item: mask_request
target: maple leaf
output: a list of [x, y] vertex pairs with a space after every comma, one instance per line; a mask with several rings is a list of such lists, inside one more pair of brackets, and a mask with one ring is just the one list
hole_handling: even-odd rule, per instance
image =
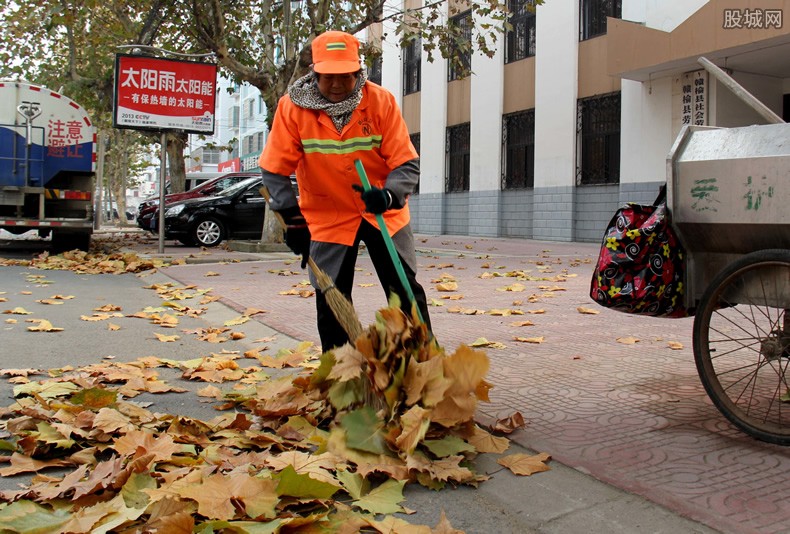
[[207, 518], [225, 520], [233, 518], [236, 510], [233, 504], [233, 497], [232, 484], [229, 478], [224, 475], [217, 473], [202, 479], [200, 483], [181, 487], [175, 490], [178, 495], [196, 501], [198, 505], [198, 513]]
[[241, 325], [249, 321], [250, 320], [249, 316], [243, 316], [243, 315], [233, 319], [225, 321], [223, 324], [225, 326], [234, 326]]
[[276, 490], [278, 495], [282, 496], [285, 495], [302, 499], [329, 499], [339, 488], [335, 485], [316, 480], [308, 474], [298, 474], [293, 467], [289, 465], [279, 473], [275, 477], [278, 482]]
[[390, 514], [404, 511], [399, 503], [404, 500], [403, 487], [407, 481], [387, 480], [362, 497], [355, 501], [354, 505], [374, 514]]
[[667, 344], [670, 349], [675, 350], [680, 350], [684, 347], [682, 343], [674, 341], [669, 341]]
[[0, 523], [5, 532], [31, 532], [30, 525], [37, 526], [36, 532], [62, 532], [61, 527], [71, 519], [71, 512], [67, 509], [51, 509], [29, 500], [20, 500], [9, 504], [0, 510]]
[[154, 336], [161, 342], [172, 342], [176, 341], [181, 338], [179, 337], [181, 336], [175, 335], [166, 335], [158, 333], [154, 333]]
[[29, 376], [33, 374], [41, 374], [42, 370], [29, 368], [27, 369], [0, 369], [0, 375], [11, 376], [21, 376], [25, 377]]
[[519, 342], [535, 344], [540, 344], [544, 342], [544, 336], [530, 337], [526, 337], [514, 336], [514, 340]]
[[25, 315], [29, 315], [33, 313], [28, 311], [21, 307], [15, 307], [14, 309], [8, 310], [3, 311], [3, 314], [10, 314]]
[[511, 433], [517, 429], [525, 426], [525, 422], [522, 414], [517, 411], [508, 417], [502, 419], [498, 419], [492, 427], [492, 430], [504, 433]]
[[105, 408], [101, 408], [93, 419], [92, 424], [93, 427], [106, 433], [111, 433], [119, 430], [130, 431], [135, 428], [130, 419], [119, 411], [115, 409]]
[[75, 441], [60, 432], [54, 428], [48, 423], [44, 422], [40, 422], [36, 424], [37, 432], [31, 433], [31, 436], [43, 443], [54, 445], [57, 448], [68, 449], [75, 445]]
[[597, 310], [596, 310], [584, 307], [577, 307], [576, 309], [579, 313], [584, 314], [588, 314], [595, 315], [601, 313]]
[[365, 356], [350, 344], [347, 344], [332, 351], [335, 359], [335, 363], [328, 375], [327, 379], [343, 382], [359, 377], [361, 375], [365, 361]]
[[62, 305], [64, 301], [49, 299], [38, 299], [40, 300], [36, 300], [36, 302], [46, 305]]
[[634, 337], [630, 336], [626, 337], [620, 337], [615, 340], [618, 342], [624, 344], [628, 344], [630, 345], [638, 343], [640, 340]]
[[293, 467], [296, 472], [300, 474], [309, 474], [313, 479], [340, 487], [338, 481], [330, 472], [338, 468], [343, 465], [344, 461], [343, 459], [331, 453], [314, 454], [310, 454], [295, 450], [287, 451], [275, 456], [270, 456], [265, 459], [265, 465], [270, 467], [275, 471], [281, 471], [289, 466]]
[[528, 455], [519, 453], [506, 456], [497, 459], [497, 463], [506, 467], [511, 470], [514, 474], [528, 476], [538, 472], [550, 471], [550, 467], [544, 463], [551, 459], [550, 455], [544, 453], [540, 453], [536, 455]]
[[49, 467], [57, 467], [71, 465], [71, 461], [58, 459], [48, 460], [37, 460], [18, 453], [13, 453], [10, 458], [10, 467], [0, 469], [0, 476], [6, 477], [24, 473], [36, 472]]
[[399, 417], [402, 429], [395, 442], [399, 449], [408, 454], [411, 454], [423, 438], [424, 438], [430, 424], [430, 411], [419, 406], [415, 405]]
[[473, 393], [483, 379], [489, 368], [489, 359], [482, 351], [476, 351], [465, 345], [461, 345], [454, 354], [443, 359], [444, 375], [450, 382], [445, 398], [435, 406], [432, 417], [434, 421], [446, 427], [451, 427], [458, 423], [473, 418], [476, 405], [476, 401]]
[[534, 322], [527, 320], [523, 321], [518, 321], [510, 323], [512, 327], [513, 326], [519, 327], [530, 326], [534, 326]]
[[120, 455], [138, 457], [144, 454], [154, 454], [155, 460], [168, 460], [181, 448], [175, 444], [172, 437], [166, 434], [161, 434], [156, 437], [153, 433], [141, 430], [135, 430], [115, 440], [113, 447]]
[[471, 436], [467, 437], [467, 442], [474, 447], [478, 452], [485, 453], [501, 453], [508, 449], [510, 444], [509, 440], [504, 437], [496, 437], [483, 429], [475, 425]]
[[341, 426], [346, 432], [346, 439], [349, 447], [360, 450], [377, 454], [383, 454], [387, 451], [382, 431], [384, 424], [371, 406], [365, 406], [342, 416], [340, 422]]
[[27, 319], [26, 322], [38, 323], [38, 326], [27, 327], [27, 331], [42, 332], [59, 332], [65, 329], [58, 327], [54, 327], [50, 322], [46, 320], [34, 319]]
[[433, 530], [431, 534], [463, 534], [463, 531], [458, 530], [452, 527], [452, 526], [445, 514], [445, 510], [442, 510], [439, 522]]
[[459, 285], [455, 282], [449, 281], [447, 282], [440, 283], [435, 286], [437, 291], [442, 292], [450, 292], [457, 291]]
[[403, 387], [406, 392], [406, 405], [410, 406], [420, 401], [425, 408], [434, 406], [443, 399], [447, 390], [450, 386], [450, 380], [445, 378], [442, 358], [433, 358], [423, 362], [411, 361], [406, 371], [403, 382]]
[[117, 397], [117, 392], [108, 390], [103, 388], [88, 388], [80, 391], [71, 396], [70, 401], [74, 404], [90, 409], [98, 409], [115, 404]]
[[197, 395], [202, 397], [206, 397], [218, 399], [222, 399], [222, 391], [215, 386], [209, 385], [203, 388], [202, 388], [197, 391]]
[[476, 448], [471, 445], [459, 437], [452, 435], [448, 435], [438, 440], [426, 440], [422, 442], [436, 457], [441, 458], [460, 454], [464, 452], [475, 452]]

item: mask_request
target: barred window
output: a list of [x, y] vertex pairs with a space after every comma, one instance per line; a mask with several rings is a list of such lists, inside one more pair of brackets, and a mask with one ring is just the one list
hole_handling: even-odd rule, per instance
[[[410, 134], [410, 140], [416, 151], [419, 157], [420, 151], [420, 133]], [[414, 194], [419, 194], [419, 181], [415, 187]]]
[[457, 41], [453, 41], [450, 48], [448, 67], [448, 81], [452, 81], [461, 79], [469, 75], [471, 71], [472, 39], [472, 19], [471, 10], [449, 18], [449, 26], [457, 28]]
[[376, 84], [381, 85], [382, 81], [382, 58], [380, 55], [374, 59], [371, 66], [368, 69], [367, 76], [369, 80]]
[[581, 14], [580, 18], [581, 22], [581, 40], [586, 40], [606, 33], [606, 17], [621, 18], [622, 8], [622, 0], [581, 0]]
[[508, 30], [506, 34], [505, 63], [511, 63], [525, 58], [534, 56], [536, 52], [536, 19], [533, 0], [508, 0], [508, 9], [512, 15], [509, 21], [512, 26], [512, 30]]
[[403, 94], [406, 95], [421, 91], [421, 65], [422, 43], [421, 39], [417, 38], [409, 41], [407, 45], [403, 47]]
[[580, 164], [577, 169], [577, 185], [610, 184], [617, 184], [620, 180], [620, 162], [621, 96], [618, 92], [579, 100], [577, 116], [577, 130], [579, 134], [581, 149]]
[[456, 192], [469, 191], [470, 185], [470, 123], [463, 124], [447, 128], [446, 133], [446, 171], [445, 190], [447, 193]]
[[204, 147], [202, 153], [202, 164], [217, 164], [220, 162], [221, 150], [216, 148], [210, 148]]
[[502, 190], [530, 188], [534, 187], [535, 137], [535, 109], [506, 115], [503, 118], [503, 140], [502, 145], [504, 150], [502, 184]]

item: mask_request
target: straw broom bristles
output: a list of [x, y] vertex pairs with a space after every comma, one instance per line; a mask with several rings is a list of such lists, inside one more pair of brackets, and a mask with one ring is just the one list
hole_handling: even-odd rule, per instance
[[[315, 277], [318, 284], [318, 288], [325, 297], [329, 306], [337, 320], [348, 336], [352, 343], [362, 334], [363, 328], [356, 312], [352, 304], [340, 290], [335, 287], [334, 282], [329, 275], [324, 272], [314, 261], [311, 257], [308, 257], [308, 265]], [[275, 215], [284, 231], [287, 226], [280, 213], [274, 210], [269, 210]], [[267, 202], [267, 207], [270, 200], [270, 196], [267, 188], [264, 186], [259, 189]]]
[[362, 334], [363, 329], [357, 314], [352, 304], [341, 291], [336, 288], [333, 281], [330, 276], [317, 266], [312, 258], [308, 258], [308, 264], [316, 278], [320, 290], [325, 297], [333, 313], [352, 343]]

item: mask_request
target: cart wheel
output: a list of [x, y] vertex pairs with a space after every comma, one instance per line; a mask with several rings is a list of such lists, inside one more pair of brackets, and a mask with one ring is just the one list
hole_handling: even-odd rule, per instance
[[757, 439], [783, 445], [790, 445], [790, 391], [788, 387], [790, 358], [790, 250], [762, 250], [749, 254], [732, 263], [716, 276], [706, 290], [695, 315], [693, 340], [695, 360], [699, 375], [708, 394], [721, 413], [740, 429]]

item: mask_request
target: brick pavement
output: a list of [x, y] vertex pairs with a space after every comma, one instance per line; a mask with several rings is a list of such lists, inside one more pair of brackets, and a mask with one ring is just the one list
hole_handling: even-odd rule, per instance
[[[790, 531], [790, 449], [758, 442], [735, 429], [715, 409], [702, 388], [695, 369], [691, 345], [692, 319], [657, 319], [632, 316], [597, 307], [586, 294], [598, 245], [448, 236], [418, 236], [420, 278], [434, 304], [431, 316], [437, 338], [446, 351], [482, 337], [505, 346], [484, 348], [491, 360], [491, 403], [481, 405], [481, 418], [490, 420], [521, 411], [528, 425], [510, 437], [530, 449], [549, 452], [556, 460], [726, 533], [777, 533]], [[305, 287], [307, 277], [289, 253], [246, 254], [228, 253], [226, 263], [201, 263], [201, 253], [216, 259], [218, 252], [195, 253], [192, 264], [168, 267], [162, 271], [179, 282], [212, 289], [229, 306], [241, 311], [249, 307], [267, 310], [257, 319], [291, 337], [318, 342], [312, 298], [280, 293]], [[363, 325], [370, 324], [385, 301], [367, 258], [360, 259], [353, 300]], [[458, 291], [444, 293], [436, 289], [439, 280], [456, 280]], [[543, 338], [542, 344], [514, 341], [515, 337]], [[599, 314], [581, 314], [577, 307], [593, 308]], [[635, 344], [618, 343], [617, 338], [638, 338]], [[491, 310], [509, 310], [511, 315], [491, 315]], [[680, 351], [669, 348], [669, 341], [682, 343]], [[528, 319], [533, 326], [513, 326]]]

